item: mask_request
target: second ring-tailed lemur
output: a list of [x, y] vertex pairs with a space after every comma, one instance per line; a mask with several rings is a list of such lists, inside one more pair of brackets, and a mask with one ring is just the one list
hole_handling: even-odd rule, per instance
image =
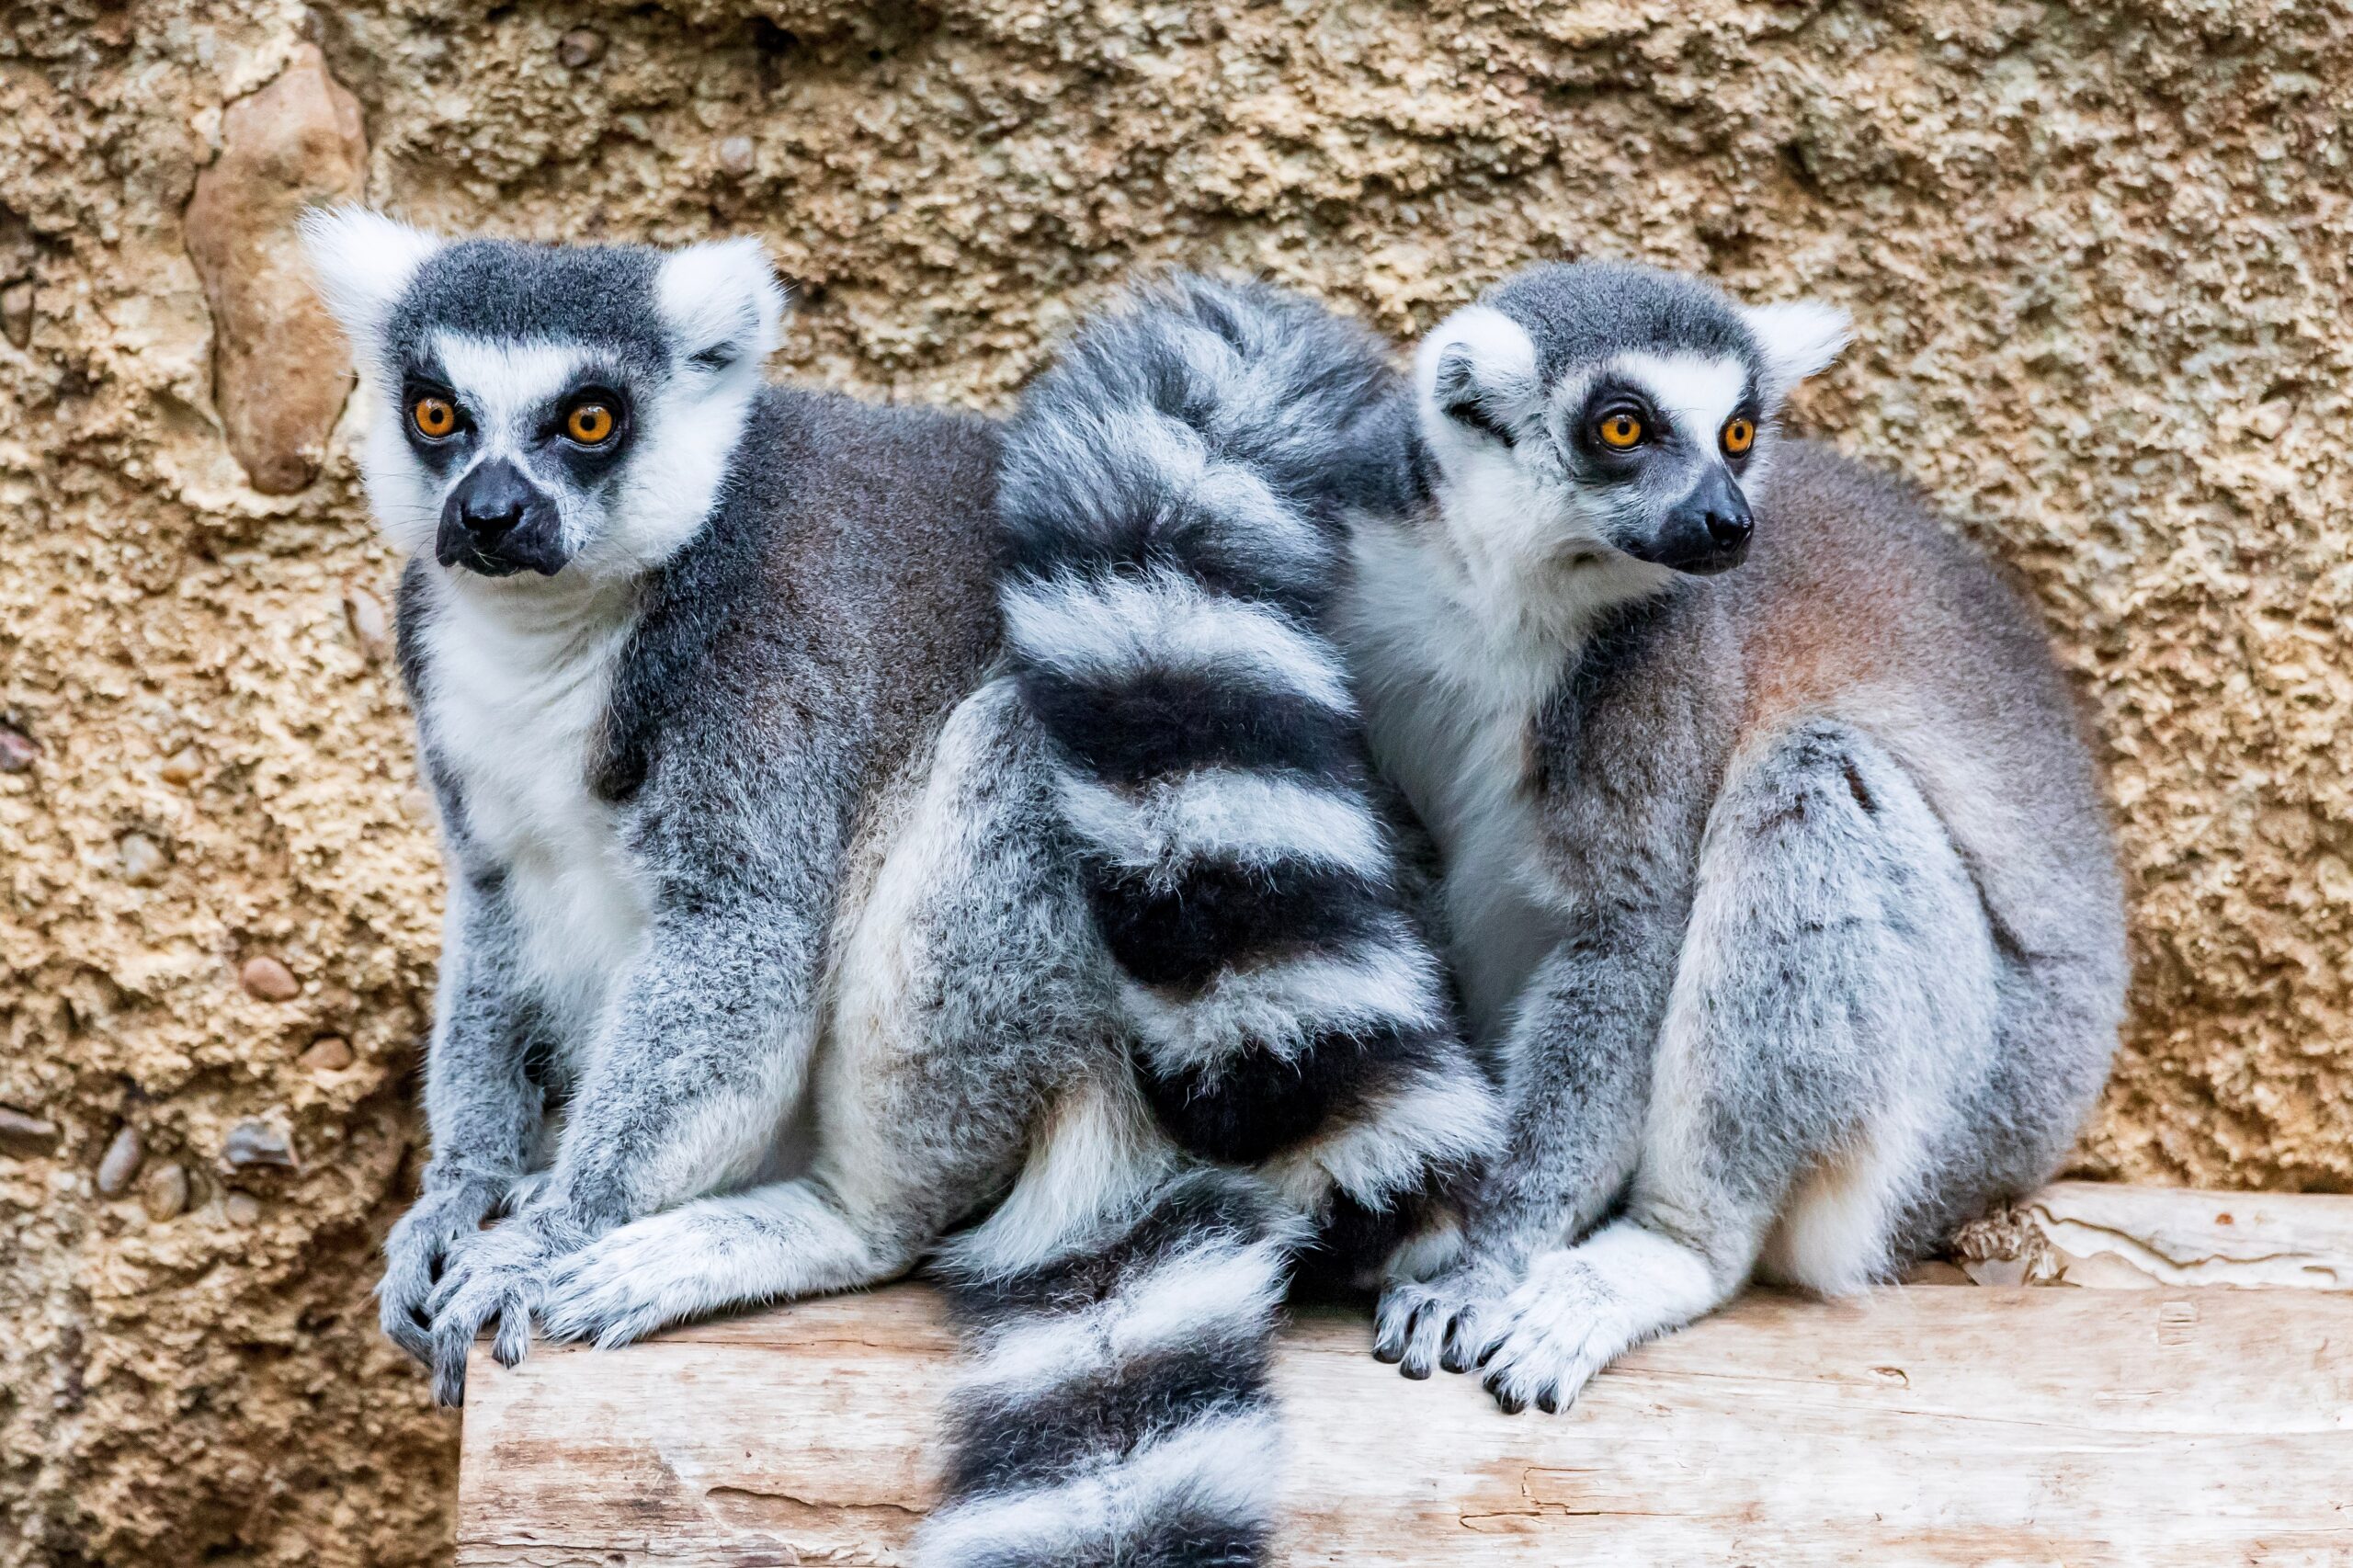
[[[756, 245], [567, 248], [437, 238], [349, 210], [310, 222], [311, 255], [369, 383], [363, 471], [386, 535], [411, 556], [401, 596], [400, 651], [449, 869], [443, 966], [425, 1090], [432, 1145], [418, 1199], [387, 1239], [381, 1319], [454, 1402], [478, 1330], [511, 1366], [533, 1331], [614, 1345], [699, 1313], [888, 1279], [929, 1255], [945, 1266], [975, 1360], [954, 1403], [947, 1499], [919, 1550], [926, 1563], [1255, 1562], [1264, 1546], [1276, 1466], [1264, 1345], [1298, 1225], [1343, 1211], [1380, 1216], [1454, 1182], [1485, 1131], [1475, 1070], [1442, 1015], [1362, 1042], [1352, 1087], [1250, 1145], [1256, 1168], [1207, 1166], [1162, 1131], [1134, 1067], [1136, 993], [1097, 934], [1070, 828], [1134, 813], [1139, 845], [1263, 864], [1243, 822], [1173, 846], [1152, 801], [1074, 792], [1070, 754], [990, 664], [997, 632], [994, 495], [1002, 456], [1040, 540], [1056, 507], [1100, 500], [1039, 468], [1051, 420], [1017, 426], [1009, 451], [984, 420], [864, 405], [766, 383], [783, 299]], [[1136, 401], [1121, 462], [1209, 531], [1230, 501], [1287, 540], [1281, 477], [1220, 434], [1224, 399], [1245, 384], [1270, 400], [1251, 415], [1314, 431], [1348, 418], [1351, 390], [1309, 380], [1315, 356], [1241, 370], [1259, 351], [1199, 312], [1167, 319], [1149, 397], [1080, 350], [1053, 383], [1076, 404]], [[1152, 659], [1230, 674], [1290, 614], [1294, 677], [1337, 661], [1308, 616], [1204, 578], [1199, 602], [1054, 650], [1032, 637], [1028, 662], [1083, 690]], [[1160, 1024], [1195, 1012], [1200, 1068], [1231, 1039], [1215, 984], [1153, 994]], [[1325, 1040], [1309, 994], [1272, 997], [1252, 1016], [1285, 1042]], [[1433, 971], [1380, 905], [1405, 895], [1365, 877], [1366, 922], [1392, 934], [1404, 973]], [[1150, 689], [1136, 689], [1126, 722], [1148, 729]]]
[[1539, 267], [1503, 283], [1427, 337], [1393, 420], [1392, 506], [1358, 528], [1347, 633], [1375, 743], [1442, 845], [1454, 950], [1474, 1028], [1499, 1049], [1511, 1131], [1453, 1270], [1384, 1301], [1378, 1347], [1414, 1374], [1478, 1366], [1505, 1406], [1557, 1408], [1624, 1348], [1714, 1309], [1755, 1272], [1834, 1294], [1892, 1277], [1989, 1204], [2049, 1178], [2102, 1086], [2120, 1018], [2126, 970], [2120, 876], [2079, 719], [2034, 616], [1989, 565], [1901, 486], [1774, 429], [1784, 398], [1845, 345], [1845, 316], [1813, 303], [1742, 308], [1701, 282], [1627, 266]]
[[[1414, 1376], [1478, 1366], [1504, 1406], [1557, 1408], [1624, 1348], [1715, 1308], [1755, 1272], [1835, 1293], [1889, 1277], [1990, 1202], [2047, 1178], [2101, 1086], [2120, 1017], [2125, 971], [2119, 875], [2076, 714], [2032, 615], [1988, 565], [1899, 486], [1774, 429], [1784, 398], [1844, 345], [1845, 318], [1813, 304], [1743, 309], [1700, 282], [1625, 266], [1531, 268], [1449, 319], [1422, 343], [1410, 383], [1322, 439], [1334, 498], [1352, 508], [1353, 566], [1337, 612], [1378, 759], [1438, 841], [1447, 937], [1473, 1030], [1504, 1082], [1508, 1133], [1450, 1267], [1381, 1301], [1376, 1352]], [[1324, 380], [1358, 382], [1380, 365], [1362, 341], [1334, 335]]]

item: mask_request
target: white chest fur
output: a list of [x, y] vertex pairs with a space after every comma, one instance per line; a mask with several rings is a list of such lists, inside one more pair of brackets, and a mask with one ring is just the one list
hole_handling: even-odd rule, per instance
[[1342, 617], [1377, 762], [1405, 794], [1437, 841], [1441, 856], [1450, 957], [1462, 984], [1474, 1040], [1492, 1041], [1507, 1024], [1511, 1005], [1556, 937], [1557, 923], [1543, 905], [1532, 803], [1526, 790], [1530, 725], [1565, 664], [1568, 650], [1556, 640], [1502, 615], [1459, 560], [1403, 527], [1370, 521], [1356, 530], [1354, 587]]
[[547, 1007], [562, 1050], [573, 1062], [594, 1040], [617, 980], [634, 960], [646, 930], [649, 901], [620, 839], [615, 811], [586, 787], [589, 749], [606, 708], [614, 669], [633, 621], [626, 592], [560, 593], [553, 584], [444, 584], [423, 638], [426, 721], [437, 755], [462, 790], [468, 831], [482, 855], [502, 869], [517, 926], [517, 981]]

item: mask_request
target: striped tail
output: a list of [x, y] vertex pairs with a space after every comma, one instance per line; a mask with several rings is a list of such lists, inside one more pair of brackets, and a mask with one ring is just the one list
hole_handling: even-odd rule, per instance
[[1063, 815], [1139, 1040], [1136, 1067], [1157, 1118], [1178, 1144], [1207, 1160], [1259, 1168], [1304, 1208], [1367, 1235], [1461, 1186], [1497, 1136], [1492, 1092], [1459, 1034], [1439, 966], [1402, 885], [1395, 835], [1373, 776], [1347, 672], [1327, 629], [1347, 565], [1340, 513], [1376, 453], [1403, 450], [1373, 429], [1397, 409], [1394, 376], [1377, 340], [1308, 301], [1263, 287], [1179, 277], [1089, 325], [1029, 393], [1008, 436], [999, 491], [1009, 556], [1001, 590], [1012, 660], [1024, 699], [1056, 745]]
[[1050, 1261], [997, 1273], [950, 1259], [942, 1271], [972, 1362], [949, 1403], [949, 1467], [942, 1502], [924, 1528], [915, 1559], [925, 1568], [1251, 1568], [1264, 1561], [1279, 1499], [1280, 1435], [1267, 1382], [1269, 1340], [1298, 1222], [1282, 1199], [1249, 1176], [1196, 1169], [1170, 1180], [1125, 1213], [1075, 1237]]

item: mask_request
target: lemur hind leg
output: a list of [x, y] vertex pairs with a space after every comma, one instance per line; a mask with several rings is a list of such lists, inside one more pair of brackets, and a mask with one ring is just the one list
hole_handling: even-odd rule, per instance
[[920, 1259], [949, 1227], [1008, 1187], [1049, 1109], [1086, 1080], [1125, 1069], [1120, 1040], [1104, 1028], [1100, 982], [1074, 964], [1086, 915], [1075, 884], [1040, 830], [1044, 775], [1025, 718], [1000, 684], [966, 699], [942, 732], [926, 781], [898, 828], [842, 946], [813, 1080], [814, 1155], [805, 1177], [692, 1203], [630, 1223], [556, 1264], [540, 1315], [550, 1336], [618, 1345], [676, 1322], [735, 1307], [858, 1287], [896, 1277]]
[[1840, 723], [1811, 720], [1781, 733], [1734, 763], [1702, 842], [1695, 903], [1662, 1031], [1640, 1155], [1624, 1212], [1582, 1243], [1537, 1258], [1485, 1350], [1486, 1385], [1506, 1409], [1561, 1407], [1618, 1354], [1722, 1305], [1768, 1257], [1789, 1281], [1828, 1292], [1853, 1291], [1885, 1275], [1904, 1248], [1907, 1213], [1944, 1157], [1957, 1111], [1993, 1067], [2002, 960], [1974, 884], [1935, 814], [1900, 767], [1865, 734]]

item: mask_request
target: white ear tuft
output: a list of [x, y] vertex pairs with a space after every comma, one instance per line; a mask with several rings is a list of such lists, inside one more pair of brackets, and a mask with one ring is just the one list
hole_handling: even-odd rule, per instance
[[350, 340], [356, 358], [374, 358], [387, 317], [424, 262], [445, 244], [438, 238], [358, 205], [311, 209], [300, 220], [300, 230], [319, 292]]
[[788, 298], [762, 244], [753, 237], [696, 244], [670, 255], [663, 263], [656, 289], [660, 311], [679, 340], [687, 361], [716, 370], [744, 359], [757, 367], [779, 347]]
[[1785, 394], [1808, 377], [1828, 366], [1851, 340], [1851, 320], [1844, 310], [1817, 301], [1801, 301], [1746, 308], [1741, 312], [1765, 362], [1777, 395]]
[[1443, 419], [1510, 444], [1513, 417], [1538, 388], [1537, 347], [1524, 328], [1492, 306], [1474, 304], [1453, 312], [1424, 339], [1416, 353], [1415, 375], [1427, 432], [1432, 420]]

